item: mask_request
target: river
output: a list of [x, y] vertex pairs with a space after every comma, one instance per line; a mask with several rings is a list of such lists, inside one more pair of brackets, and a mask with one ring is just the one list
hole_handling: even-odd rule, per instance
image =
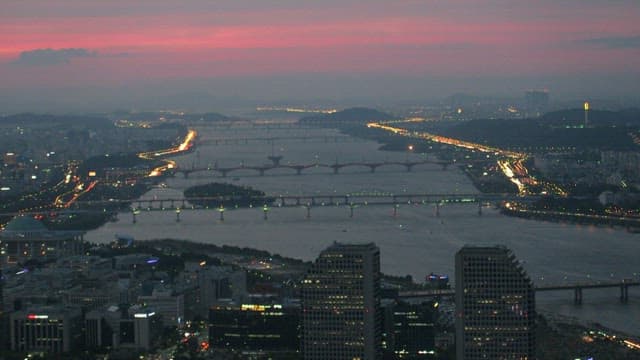
[[[351, 218], [347, 206], [326, 205], [312, 208], [309, 220], [306, 209], [293, 207], [271, 209], [265, 222], [262, 208], [229, 210], [225, 212], [225, 221], [221, 222], [216, 210], [183, 210], [177, 223], [175, 212], [140, 212], [134, 225], [131, 213], [120, 214], [119, 219], [87, 234], [86, 240], [98, 243], [111, 242], [116, 233], [132, 235], [137, 240], [171, 238], [255, 248], [306, 260], [315, 259], [321, 250], [334, 242], [374, 242], [380, 247], [382, 272], [395, 275], [411, 275], [419, 282], [430, 272], [447, 273], [453, 278], [455, 253], [465, 244], [478, 245], [502, 244], [512, 249], [537, 285], [601, 281], [618, 281], [624, 278], [640, 279], [639, 235], [614, 228], [534, 221], [503, 216], [492, 208], [483, 208], [480, 216], [476, 205], [447, 205], [440, 208], [438, 217], [433, 205], [400, 205], [395, 216], [392, 206], [362, 206], [355, 209]], [[337, 175], [327, 168], [311, 168], [298, 175], [291, 169], [272, 170], [262, 177], [253, 169], [230, 173], [226, 179], [212, 172], [192, 173], [187, 179], [179, 175], [166, 181], [167, 187], [155, 188], [141, 199], [182, 197], [182, 191], [189, 186], [217, 181], [250, 186], [272, 195], [341, 194], [352, 192], [423, 193], [477, 193], [476, 189], [461, 171], [452, 166], [444, 170], [436, 165], [418, 165], [410, 173], [400, 166], [379, 167], [374, 174], [366, 167], [343, 168]], [[370, 141], [350, 141], [332, 129], [278, 129], [197, 127], [202, 144], [197, 146], [196, 151], [174, 158], [178, 165], [185, 168], [217, 165], [221, 167], [260, 165], [268, 163], [267, 155], [282, 156], [281, 164], [315, 163], [397, 161], [429, 159], [425, 154], [383, 152], [378, 150], [379, 145]], [[574, 306], [572, 291], [541, 294], [536, 299], [539, 310], [574, 317], [585, 322], [596, 321], [606, 326], [640, 336], [640, 289], [631, 287], [629, 303], [619, 304], [619, 289], [602, 290], [584, 290], [582, 306]], [[273, 142], [242, 139], [277, 137]], [[306, 142], [292, 137], [309, 137]], [[217, 144], [213, 139], [226, 139]]]

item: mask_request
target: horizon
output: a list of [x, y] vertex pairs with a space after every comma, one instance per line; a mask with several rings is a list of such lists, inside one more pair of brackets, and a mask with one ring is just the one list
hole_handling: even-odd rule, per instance
[[2, 112], [44, 111], [55, 112], [109, 111], [120, 108], [136, 109], [181, 108], [195, 112], [275, 103], [342, 104], [370, 106], [436, 102], [458, 92], [481, 96], [522, 98], [527, 89], [548, 89], [553, 102], [592, 98], [610, 99], [628, 103], [638, 102], [640, 57], [640, 8], [631, 0], [603, 1], [598, 0], [557, 2], [546, 0], [534, 4], [524, 1], [426, 1], [404, 0], [394, 2], [357, 0], [318, 2], [241, 0], [214, 2], [194, 0], [178, 6], [167, 0], [155, 1], [92, 3], [78, 0], [62, 0], [54, 5], [40, 0], [7, 3], [1, 16], [0, 73], [4, 80], [0, 87]]

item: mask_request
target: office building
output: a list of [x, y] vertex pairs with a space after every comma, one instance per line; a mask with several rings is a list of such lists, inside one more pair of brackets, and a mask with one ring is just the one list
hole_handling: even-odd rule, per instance
[[113, 305], [105, 308], [88, 312], [85, 316], [85, 323], [84, 339], [86, 348], [93, 350], [107, 348], [107, 347], [117, 349], [122, 348], [140, 350], [150, 350], [157, 341], [163, 330], [162, 321], [162, 316], [147, 307], [136, 305], [129, 307], [121, 307]]
[[209, 318], [209, 342], [211, 347], [241, 350], [246, 351], [299, 351], [299, 327], [300, 315], [299, 308], [285, 307], [279, 304], [266, 305], [244, 304], [239, 307], [231, 307], [217, 306], [211, 308]]
[[381, 359], [382, 355], [381, 342], [382, 330], [380, 304], [380, 255], [378, 247], [373, 243], [357, 245], [335, 243], [321, 253], [303, 280], [301, 289], [302, 311], [302, 342], [303, 356], [305, 360], [324, 359], [357, 359], [366, 360]]
[[485, 359], [535, 359], [535, 310], [534, 289], [531, 281], [512, 252], [504, 246], [484, 247], [465, 246], [456, 255], [456, 280], [455, 284], [456, 302], [456, 352], [458, 360]]
[[79, 342], [81, 332], [82, 320], [80, 309], [74, 308], [52, 307], [42, 307], [38, 308], [32, 308], [27, 311], [17, 311], [10, 314], [10, 330], [11, 350], [16, 351], [41, 351], [53, 354], [58, 354], [72, 351]]

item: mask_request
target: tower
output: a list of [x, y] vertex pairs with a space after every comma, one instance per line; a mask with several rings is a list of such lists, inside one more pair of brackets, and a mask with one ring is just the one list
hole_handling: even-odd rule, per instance
[[465, 246], [456, 255], [456, 280], [455, 284], [456, 308], [456, 352], [458, 360], [483, 359], [526, 359], [531, 360], [535, 358], [535, 303], [533, 286], [529, 278], [516, 259], [515, 255], [504, 246], [486, 247], [477, 247]]
[[589, 102], [584, 102], [584, 127], [587, 128], [589, 124], [588, 123], [588, 113], [590, 109], [590, 106]]
[[302, 340], [303, 356], [305, 360], [324, 359], [349, 359], [376, 360], [382, 358], [381, 345], [380, 275], [380, 257], [378, 247], [372, 243], [359, 245], [335, 243], [321, 253], [303, 280], [301, 291], [302, 307]]

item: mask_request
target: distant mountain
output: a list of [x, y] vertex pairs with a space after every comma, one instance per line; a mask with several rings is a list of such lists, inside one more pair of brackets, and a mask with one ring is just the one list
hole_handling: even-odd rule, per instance
[[112, 127], [112, 122], [104, 117], [68, 115], [57, 115], [41, 114], [23, 113], [9, 116], [0, 117], [0, 123], [12, 125], [13, 124], [25, 126], [43, 125], [52, 126], [79, 126], [93, 128]]
[[183, 115], [184, 119], [190, 122], [195, 122], [197, 121], [206, 122], [227, 121], [232, 119], [227, 116], [223, 115], [219, 113], [207, 112], [209, 113], [197, 114], [187, 114]]
[[476, 119], [438, 130], [438, 134], [442, 135], [503, 148], [516, 149], [544, 149], [563, 148], [617, 150], [631, 150], [637, 147], [628, 134], [637, 131], [640, 126], [640, 110], [633, 109], [615, 112], [611, 111], [589, 111], [589, 126], [584, 129], [584, 110], [575, 109], [553, 112], [536, 119]]
[[299, 120], [299, 123], [304, 124], [310, 124], [326, 126], [349, 125], [356, 125], [372, 122], [392, 120], [394, 117], [386, 113], [373, 109], [356, 107], [358, 108], [351, 108], [329, 114], [316, 115], [304, 117]]
[[212, 112], [204, 113], [184, 113], [186, 114], [171, 112], [160, 111], [158, 112], [136, 112], [114, 113], [114, 115], [134, 121], [144, 121], [157, 120], [161, 118], [170, 119], [183, 119], [190, 122], [195, 122], [199, 121], [203, 122], [220, 121], [225, 121], [230, 120], [230, 118], [221, 114]]

